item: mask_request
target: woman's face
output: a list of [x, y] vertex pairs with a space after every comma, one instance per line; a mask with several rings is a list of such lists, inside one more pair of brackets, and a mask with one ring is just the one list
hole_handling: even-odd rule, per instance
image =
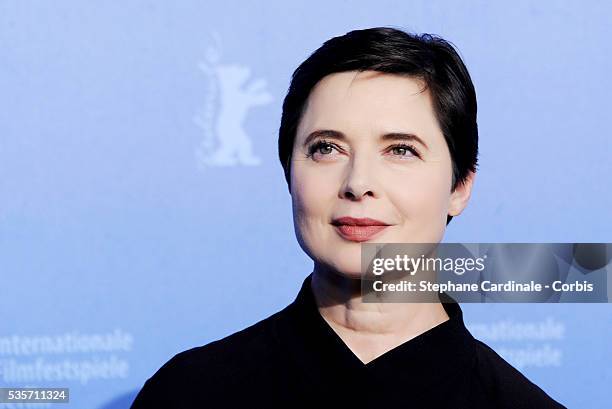
[[[452, 167], [450, 152], [435, 117], [429, 91], [422, 92], [423, 84], [416, 79], [371, 71], [352, 71], [327, 75], [312, 90], [296, 133], [291, 162], [291, 190], [295, 231], [301, 247], [315, 261], [315, 269], [325, 268], [354, 278], [361, 274], [360, 242], [385, 243], [438, 243], [442, 240], [448, 214], [457, 215], [463, 210], [469, 198], [473, 174], [465, 186], [461, 186], [451, 193]], [[384, 228], [342, 227], [335, 220], [342, 217], [369, 218], [384, 222], [388, 226]]]

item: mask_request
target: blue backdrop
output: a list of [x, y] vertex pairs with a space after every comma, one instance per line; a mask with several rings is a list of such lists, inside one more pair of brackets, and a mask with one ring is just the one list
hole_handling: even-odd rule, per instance
[[[294, 237], [290, 199], [275, 149], [282, 103], [293, 69], [325, 40], [353, 29], [385, 25], [442, 35], [457, 46], [475, 82], [479, 102], [480, 166], [470, 206], [448, 227], [445, 242], [612, 242], [611, 147], [608, 125], [611, 65], [609, 3], [448, 1], [272, 2], [133, 1], [2, 1], [0, 10], [0, 386], [69, 386], [73, 408], [127, 408], [144, 381], [177, 352], [218, 339], [264, 318], [291, 302], [312, 266]], [[609, 304], [519, 305], [463, 305], [468, 327], [557, 400], [569, 407], [605, 408], [609, 403], [606, 391], [612, 380], [612, 310]]]

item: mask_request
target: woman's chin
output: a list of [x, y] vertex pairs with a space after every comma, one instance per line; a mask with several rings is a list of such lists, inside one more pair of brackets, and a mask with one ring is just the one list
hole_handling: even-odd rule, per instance
[[344, 278], [357, 280], [361, 278], [362, 275], [360, 262], [356, 264], [352, 263], [342, 263], [335, 266], [335, 270], [338, 275]]

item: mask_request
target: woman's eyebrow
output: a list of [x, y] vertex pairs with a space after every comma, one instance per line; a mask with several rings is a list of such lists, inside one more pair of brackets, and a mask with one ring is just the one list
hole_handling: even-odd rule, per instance
[[429, 150], [428, 146], [421, 138], [416, 135], [411, 133], [394, 132], [392, 133], [388, 133], [381, 136], [381, 141], [401, 141], [410, 142], [414, 141], [422, 145], [425, 149]]
[[[430, 149], [421, 138], [416, 135], [411, 133], [395, 132], [380, 135], [380, 141], [384, 142], [391, 141], [417, 142], [418, 143], [428, 150]], [[348, 140], [342, 132], [333, 130], [324, 129], [322, 130], [316, 130], [310, 133], [306, 138], [303, 145], [306, 146], [312, 141], [319, 137], [344, 141]]]

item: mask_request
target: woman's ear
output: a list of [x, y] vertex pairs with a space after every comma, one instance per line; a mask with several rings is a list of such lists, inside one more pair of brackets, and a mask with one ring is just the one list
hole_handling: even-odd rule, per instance
[[457, 216], [464, 210], [467, 205], [470, 198], [475, 178], [475, 172], [469, 171], [468, 170], [468, 174], [464, 182], [458, 184], [455, 190], [451, 193], [450, 202], [448, 213], [451, 216]]

